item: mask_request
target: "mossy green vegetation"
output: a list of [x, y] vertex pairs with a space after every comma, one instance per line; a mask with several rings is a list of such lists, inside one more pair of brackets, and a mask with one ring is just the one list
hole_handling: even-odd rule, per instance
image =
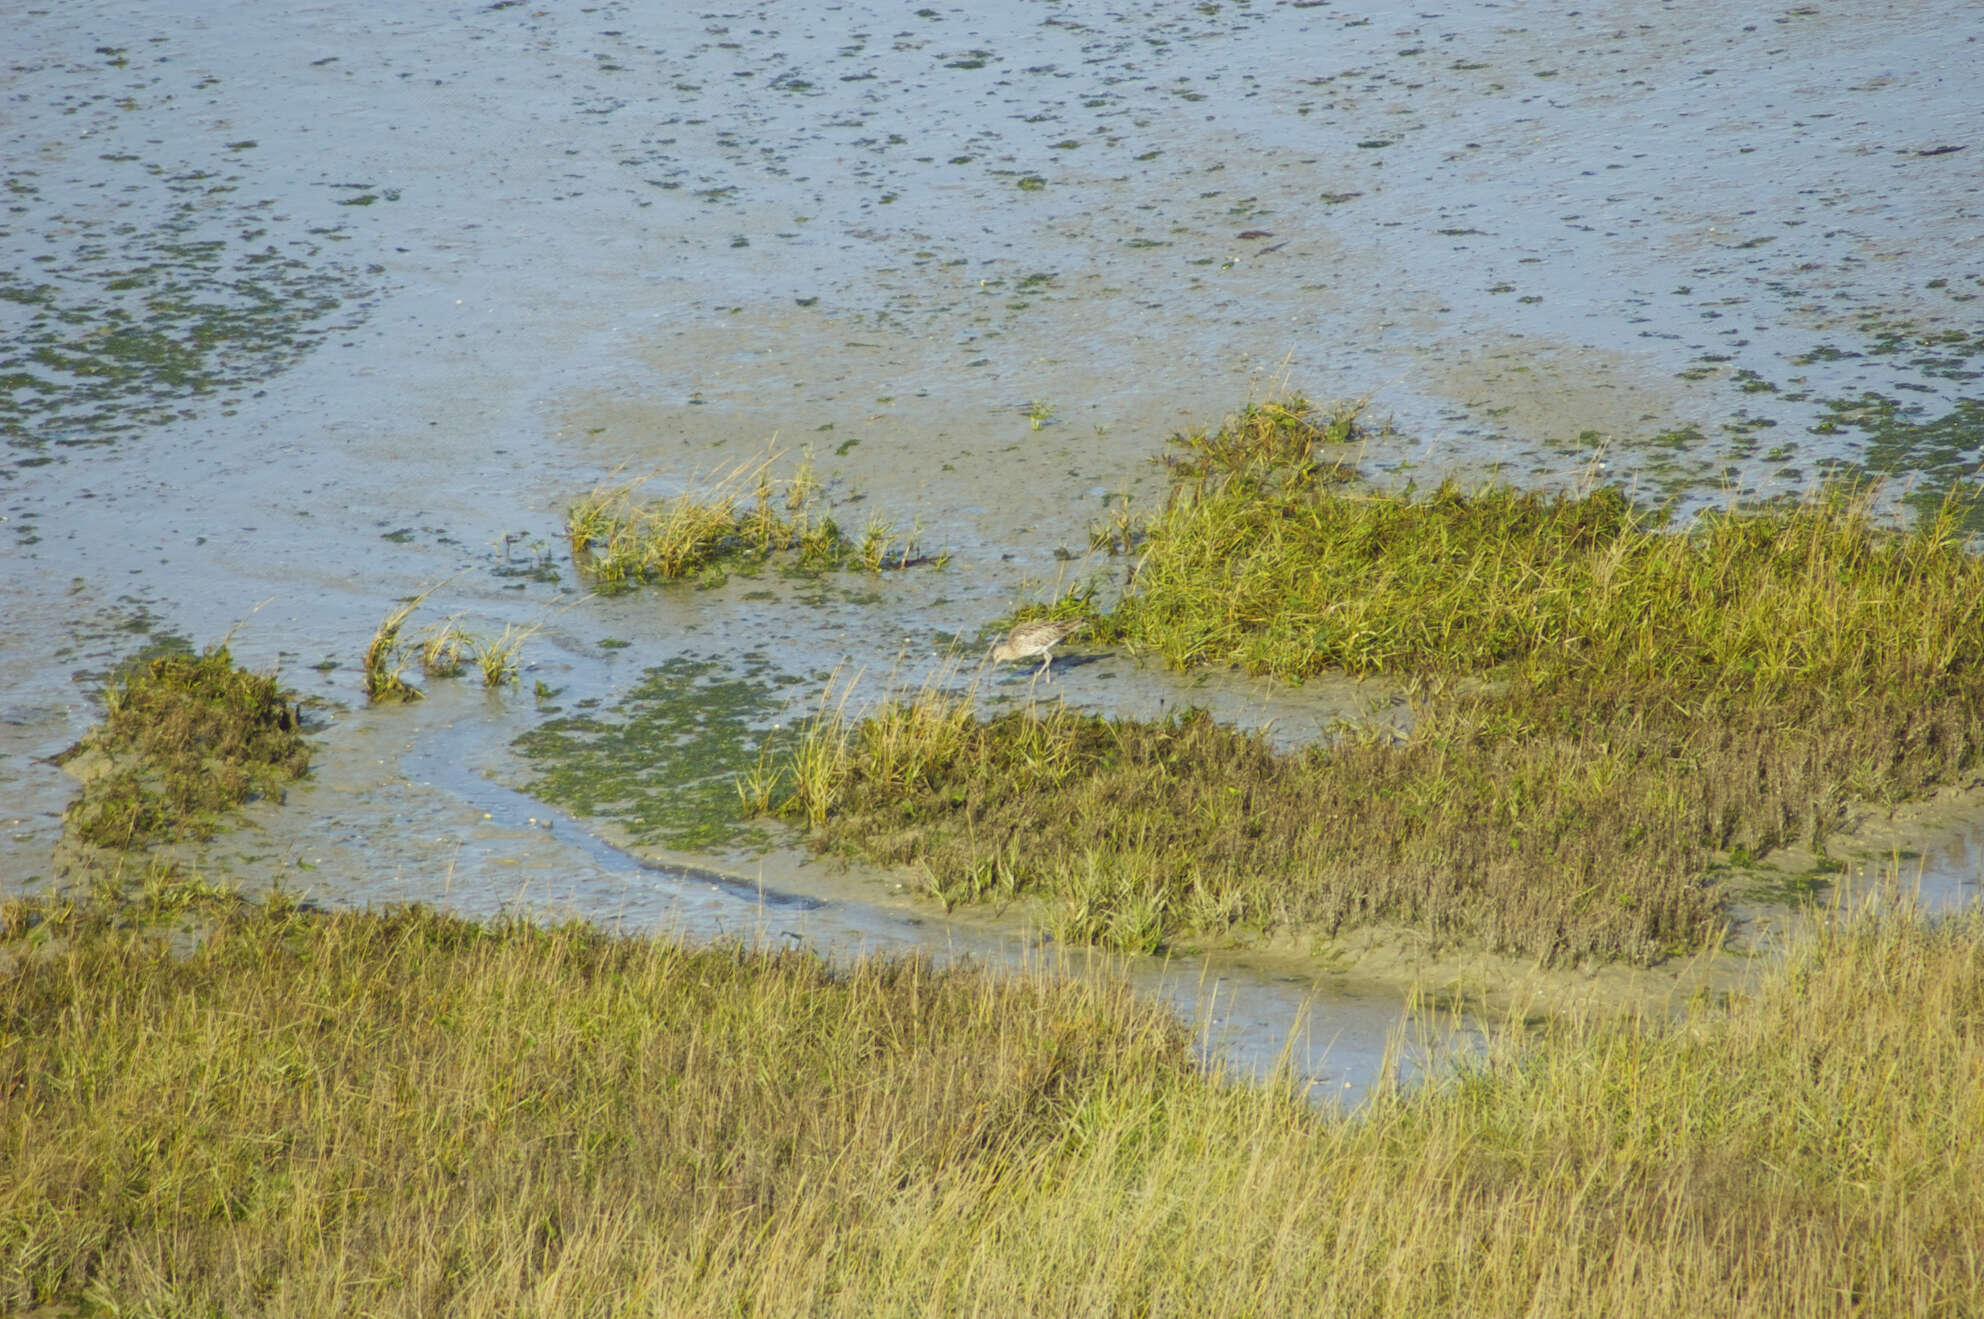
[[776, 555], [789, 555], [796, 571], [817, 573], [852, 567], [875, 573], [946, 562], [948, 555], [927, 555], [918, 543], [920, 528], [902, 532], [883, 519], [871, 518], [858, 539], [848, 537], [821, 508], [821, 485], [808, 460], [803, 460], [791, 479], [773, 477], [778, 454], [738, 464], [715, 479], [707, 492], [646, 501], [638, 494], [648, 478], [598, 487], [569, 510], [566, 530], [575, 564], [591, 584], [604, 590], [681, 579], [720, 580], [730, 569], [758, 567]]
[[[1193, 716], [1158, 725], [1090, 719], [1057, 709], [1009, 716], [979, 727], [932, 694], [883, 711], [856, 731], [823, 719], [791, 802], [823, 841], [890, 862], [920, 864], [945, 896], [1038, 889], [1055, 895], [1063, 930], [1130, 948], [1150, 947], [1179, 932], [1299, 921], [1325, 932], [1385, 920], [1547, 958], [1594, 956], [1649, 961], [1712, 937], [1723, 908], [1710, 874], [1719, 854], [1740, 849], [1755, 858], [1793, 841], [1821, 852], [1855, 800], [1888, 805], [1960, 778], [1984, 754], [1984, 563], [1965, 546], [1962, 505], [1952, 498], [1909, 530], [1880, 524], [1869, 492], [1827, 487], [1798, 502], [1709, 513], [1678, 529], [1612, 491], [1548, 494], [1497, 487], [1385, 493], [1346, 488], [1339, 444], [1354, 437], [1345, 411], [1320, 424], [1300, 401], [1247, 411], [1216, 435], [1181, 438], [1170, 499], [1155, 515], [1108, 535], [1138, 553], [1130, 590], [1089, 634], [1190, 666], [1226, 663], [1295, 681], [1329, 671], [1393, 676], [1412, 692], [1416, 725], [1404, 741], [1349, 732], [1332, 744], [1291, 755]], [[915, 755], [876, 752], [900, 728], [946, 730]]]
[[763, 832], [739, 816], [736, 782], [762, 760], [783, 753], [790, 734], [773, 726], [797, 677], [777, 671], [762, 655], [750, 654], [740, 673], [715, 660], [678, 657], [647, 671], [639, 685], [609, 709], [590, 709], [545, 720], [513, 743], [533, 769], [525, 791], [577, 814], [612, 818], [635, 840], [681, 851], [704, 851], [763, 843]]
[[198, 654], [174, 653], [144, 661], [112, 679], [104, 691], [106, 719], [64, 759], [86, 758], [83, 790], [65, 814], [69, 836], [103, 847], [132, 848], [163, 840], [210, 837], [228, 811], [256, 796], [281, 798], [287, 784], [307, 772], [310, 757], [294, 697], [272, 677], [237, 668], [223, 643]]
[[1485, 1052], [1410, 1090], [1382, 1087], [1350, 1115], [1316, 1107], [1287, 1085], [1242, 1083], [1198, 1068], [1176, 1023], [1112, 985], [876, 959], [834, 970], [811, 955], [608, 935], [587, 926], [477, 925], [419, 910], [308, 915], [287, 904], [205, 899], [176, 910], [203, 931], [196, 945], [86, 904], [12, 901], [0, 911], [0, 1308], [269, 1315], [924, 1314], [1891, 1316], [1984, 1310], [1984, 1269], [1974, 1244], [1984, 1181], [1984, 918], [1869, 915], [1831, 927], [1744, 995], [1663, 1018], [1512, 1027]]

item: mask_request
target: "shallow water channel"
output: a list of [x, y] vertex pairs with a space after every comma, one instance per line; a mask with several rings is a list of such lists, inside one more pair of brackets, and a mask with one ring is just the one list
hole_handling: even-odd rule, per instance
[[[1314, 397], [1363, 397], [1392, 425], [1361, 456], [1372, 480], [1604, 478], [1689, 504], [1802, 489], [1829, 471], [1892, 476], [1897, 499], [1933, 498], [1983, 460], [1984, 110], [1973, 93], [1984, 15], [1962, 0], [1840, 8], [1477, 4], [1438, 12], [1372, 0], [967, 6], [795, 5], [209, 4], [188, 15], [120, 0], [83, 0], [12, 15], [0, 99], [6, 194], [0, 216], [0, 773], [0, 878], [10, 890], [48, 885], [70, 781], [47, 760], [95, 723], [101, 676], [152, 642], [217, 640], [326, 705], [313, 780], [212, 850], [211, 865], [343, 903], [419, 899], [487, 912], [510, 902], [643, 927], [1026, 960], [1054, 956], [1018, 919], [960, 913], [713, 823], [735, 753], [808, 709], [834, 673], [869, 697], [957, 659], [969, 681], [989, 624], [1017, 604], [1122, 568], [1088, 552], [1090, 526], [1159, 489], [1162, 440], [1285, 383]], [[592, 597], [563, 552], [570, 502], [617, 471], [671, 494], [770, 447], [812, 454], [838, 518], [912, 524], [949, 565], [890, 577], [752, 578]], [[1247, 1067], [1296, 1040], [1296, 1066], [1333, 1091], [1369, 1084], [1403, 1000], [1311, 963], [1181, 959], [1126, 972], [1190, 1010]], [[1060, 698], [1085, 708], [1148, 714], [1195, 704], [1298, 743], [1337, 721], [1399, 718], [1387, 692], [1351, 686], [1298, 691], [1080, 653], [1039, 689], [1010, 671], [985, 676], [986, 703]], [[451, 616], [484, 635], [536, 624], [518, 689], [436, 682], [418, 707], [366, 708], [357, 659], [392, 604], [433, 586], [413, 628]], [[1933, 902], [1974, 898], [1983, 830], [1962, 820], [1907, 852]], [[559, 777], [540, 752], [585, 715], [646, 732], [585, 747], [591, 778]]]

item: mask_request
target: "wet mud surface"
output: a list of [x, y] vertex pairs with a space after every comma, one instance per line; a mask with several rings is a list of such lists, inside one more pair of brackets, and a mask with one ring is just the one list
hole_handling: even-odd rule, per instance
[[[338, 901], [437, 900], [478, 911], [517, 901], [638, 924], [739, 931], [761, 908], [731, 883], [629, 861], [699, 837], [612, 807], [642, 795], [566, 782], [528, 753], [578, 718], [625, 725], [668, 665], [768, 689], [733, 712], [732, 750], [804, 709], [836, 671], [875, 694], [952, 661], [968, 681], [999, 615], [1091, 578], [1110, 591], [1123, 565], [1088, 554], [1090, 525], [1161, 489], [1161, 443], [1285, 382], [1315, 397], [1364, 396], [1393, 423], [1361, 456], [1374, 482], [1486, 476], [1561, 483], [1594, 471], [1652, 497], [1796, 491], [1828, 472], [1881, 473], [1930, 498], [1984, 460], [1978, 349], [1984, 342], [1984, 118], [1972, 90], [1984, 19], [1948, 0], [1849, 14], [1807, 5], [1735, 16], [1706, 6], [1475, 6], [1435, 15], [1384, 3], [747, 7], [454, 5], [399, 11], [218, 5], [188, 18], [89, 0], [17, 14], [0, 68], [0, 601], [0, 872], [9, 888], [48, 885], [70, 782], [48, 760], [92, 725], [101, 675], [150, 644], [217, 640], [322, 704], [313, 779], [218, 846], [216, 864]], [[560, 534], [566, 506], [617, 469], [676, 492], [770, 444], [811, 453], [844, 524], [881, 515], [954, 556], [936, 571], [795, 581], [774, 572], [596, 598], [574, 574]], [[1342, 718], [1399, 718], [1388, 692], [1186, 676], [1077, 646], [1046, 688], [988, 671], [987, 703], [1047, 699], [1145, 715], [1196, 703], [1299, 742]], [[764, 906], [817, 942], [1040, 952], [1030, 934], [788, 857]], [[358, 656], [393, 603], [442, 582], [413, 626], [457, 614], [479, 631], [539, 623], [518, 688], [437, 680], [420, 706], [366, 708]], [[1229, 1023], [1270, 1057], [1308, 993], [1328, 1085], [1366, 1082], [1401, 1000], [1262, 965], [1228, 974]], [[639, 743], [599, 744], [592, 777], [632, 772], [654, 801], [704, 791], [711, 820], [728, 760], [693, 726], [653, 732], [708, 758], [709, 774], [641, 772]], [[1959, 817], [1919, 851], [1926, 889], [1974, 895], [1978, 834]], [[702, 869], [753, 876], [779, 841], [700, 836]]]

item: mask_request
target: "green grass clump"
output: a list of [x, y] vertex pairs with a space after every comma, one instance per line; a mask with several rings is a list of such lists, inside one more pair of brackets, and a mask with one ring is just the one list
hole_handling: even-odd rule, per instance
[[1330, 671], [1398, 677], [1415, 700], [1415, 728], [1405, 740], [1347, 734], [1330, 746], [1290, 755], [1196, 717], [1159, 724], [1087, 719], [1062, 711], [1016, 714], [947, 738], [911, 779], [869, 748], [871, 733], [818, 724], [812, 738], [849, 754], [813, 757], [791, 801], [821, 841], [891, 863], [920, 864], [944, 899], [1035, 890], [1051, 894], [1062, 933], [1129, 948], [1153, 948], [1183, 932], [1297, 922], [1325, 931], [1386, 920], [1550, 959], [1592, 956], [1647, 962], [1710, 938], [1724, 914], [1717, 869], [1725, 856], [1761, 857], [1794, 842], [1822, 851], [1856, 800], [1885, 806], [1959, 780], [1984, 758], [1984, 560], [1968, 550], [1954, 500], [1911, 530], [1879, 524], [1871, 492], [1824, 488], [1798, 503], [1706, 514], [1680, 530], [1607, 489], [1576, 495], [1443, 486], [1428, 495], [1347, 491], [1330, 447], [1355, 437], [1353, 407], [1319, 422], [1303, 403], [1254, 406], [1216, 434], [1180, 437], [1166, 507], [1112, 543], [1141, 546], [1130, 591], [1089, 635], [1161, 654], [1181, 668], [1224, 663], [1296, 681]]
[[642, 501], [637, 493], [646, 480], [600, 486], [572, 507], [567, 517], [567, 534], [575, 563], [594, 585], [611, 588], [656, 581], [673, 581], [763, 562], [777, 552], [792, 554], [800, 571], [820, 573], [855, 565], [872, 573], [944, 561], [948, 556], [927, 556], [916, 543], [917, 528], [901, 534], [885, 521], [871, 519], [858, 541], [845, 536], [835, 521], [818, 510], [821, 485], [807, 460], [789, 481], [775, 480], [771, 474], [777, 454], [756, 461], [741, 463], [714, 481], [707, 495], [683, 494], [670, 499]]
[[1335, 450], [1363, 436], [1359, 426], [1362, 402], [1334, 404], [1323, 417], [1311, 401], [1298, 396], [1283, 400], [1249, 404], [1217, 428], [1174, 435], [1172, 452], [1163, 457], [1176, 483], [1190, 482], [1202, 491], [1207, 481], [1239, 481], [1289, 490], [1315, 482], [1337, 484], [1355, 479], [1355, 465]]
[[430, 626], [412, 643], [402, 641], [400, 633], [413, 613], [439, 586], [435, 586], [397, 605], [383, 617], [367, 647], [362, 663], [368, 700], [374, 703], [394, 702], [403, 703], [424, 699], [421, 691], [405, 681], [407, 664], [418, 661], [425, 676], [431, 679], [458, 677], [471, 662], [477, 667], [486, 687], [515, 686], [519, 680], [521, 647], [541, 630], [543, 624], [506, 624], [500, 636], [477, 635], [460, 626], [458, 614]]
[[1134, 588], [1115, 613], [1115, 634], [1183, 666], [1220, 661], [1297, 680], [1323, 672], [1499, 676], [1548, 685], [1553, 699], [1582, 687], [1626, 685], [1675, 702], [1753, 710], [1814, 693], [1847, 700], [1896, 684], [1925, 696], [1948, 676], [1984, 667], [1984, 562], [1966, 549], [1962, 505], [1952, 501], [1911, 531], [1881, 527], [1872, 515], [1872, 491], [1825, 487], [1795, 504], [1704, 514], [1685, 530], [1668, 530], [1663, 514], [1635, 509], [1616, 491], [1550, 495], [1495, 486], [1469, 493], [1448, 482], [1430, 495], [1349, 493], [1310, 482], [1273, 495], [1251, 481], [1175, 487], [1171, 503], [1149, 523]]
[[[1713, 852], [1760, 856], [1793, 841], [1821, 851], [1856, 799], [1885, 807], [1961, 777], [1984, 755], [1984, 561], [1967, 546], [1965, 505], [1953, 497], [1905, 530], [1877, 521], [1874, 490], [1827, 486], [1794, 503], [1707, 513], [1680, 530], [1610, 490], [1551, 495], [1493, 487], [1469, 494], [1448, 483], [1428, 496], [1347, 493], [1319, 480], [1262, 481], [1260, 469], [1291, 470], [1278, 458], [1194, 473], [1149, 523], [1133, 589], [1106, 623], [1106, 633], [1183, 666], [1223, 662], [1296, 680], [1327, 671], [1401, 676], [1420, 683], [1419, 724], [1408, 744], [1373, 755], [1370, 786], [1381, 804], [1400, 780], [1449, 795], [1425, 816], [1474, 821], [1475, 847], [1452, 846], [1454, 883], [1478, 885], [1500, 905], [1512, 890], [1567, 888], [1587, 915], [1614, 902], [1649, 910], [1702, 874]], [[1520, 945], [1550, 953], [1557, 942], [1546, 929]]]
[[475, 925], [417, 910], [308, 917], [285, 905], [216, 904], [193, 951], [83, 907], [11, 901], [0, 910], [0, 1305], [135, 1313], [400, 1316], [1069, 1314], [1875, 1317], [1984, 1311], [1984, 1265], [1975, 1242], [1984, 1181], [1984, 917], [1862, 916], [1799, 948], [1750, 995], [1665, 1018], [1511, 1028], [1484, 1054], [1409, 1092], [1383, 1088], [1350, 1116], [1312, 1107], [1283, 1085], [1250, 1086], [1198, 1071], [1175, 1024], [1116, 988], [874, 960], [837, 972], [810, 956], [610, 936], [582, 926]]
[[[809, 725], [788, 762], [775, 807], [806, 822], [817, 845], [921, 870], [930, 891], [946, 903], [1037, 894], [1058, 937], [1146, 953], [1186, 935], [1294, 925], [1327, 934], [1378, 921], [1405, 922], [1436, 937], [1563, 959], [1590, 956], [1645, 961], [1700, 945], [1722, 909], [1703, 872], [1710, 859], [1700, 808], [1681, 800], [1619, 795], [1601, 768], [1567, 772], [1558, 745], [1500, 738], [1477, 705], [1442, 716], [1404, 747], [1368, 738], [1292, 753], [1193, 712], [1160, 722], [1106, 719], [1056, 706], [979, 720], [972, 699], [927, 693], [853, 722], [833, 712]], [[1499, 818], [1482, 818], [1482, 798], [1502, 804]]]
[[[458, 623], [460, 615], [456, 615], [427, 627], [412, 648], [424, 674], [428, 679], [458, 677], [467, 663], [478, 659], [475, 638]], [[389, 645], [398, 638], [396, 625], [388, 639]]]
[[116, 677], [105, 689], [106, 721], [83, 740], [68, 759], [87, 754], [92, 762], [81, 793], [66, 811], [65, 823], [69, 836], [103, 847], [133, 848], [163, 839], [212, 836], [224, 814], [254, 796], [282, 797], [287, 783], [306, 773], [310, 759], [294, 697], [273, 678], [235, 667], [225, 644], [196, 655], [176, 654], [155, 658]]
[[541, 624], [521, 625], [506, 624], [501, 636], [471, 641], [477, 666], [486, 687], [513, 686], [519, 682], [519, 657], [523, 644], [541, 629]]
[[[422, 699], [422, 693], [406, 681], [404, 675], [408, 655], [398, 635], [411, 615], [435, 588], [431, 588], [397, 605], [383, 617], [362, 658], [366, 694], [369, 702], [409, 702]], [[423, 662], [431, 652], [436, 658], [435, 676], [460, 671], [458, 662], [451, 671], [447, 666], [445, 645], [432, 649], [424, 642], [419, 648]]]

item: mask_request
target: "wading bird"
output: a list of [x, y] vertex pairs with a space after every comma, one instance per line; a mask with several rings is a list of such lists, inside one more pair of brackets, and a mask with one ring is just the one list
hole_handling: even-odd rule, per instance
[[1029, 659], [1037, 655], [1042, 657], [1043, 662], [1035, 677], [1046, 675], [1049, 682], [1053, 647], [1087, 624], [1087, 619], [1035, 619], [1020, 622], [1011, 629], [1003, 641], [994, 646], [990, 656], [994, 662], [1002, 662]]

